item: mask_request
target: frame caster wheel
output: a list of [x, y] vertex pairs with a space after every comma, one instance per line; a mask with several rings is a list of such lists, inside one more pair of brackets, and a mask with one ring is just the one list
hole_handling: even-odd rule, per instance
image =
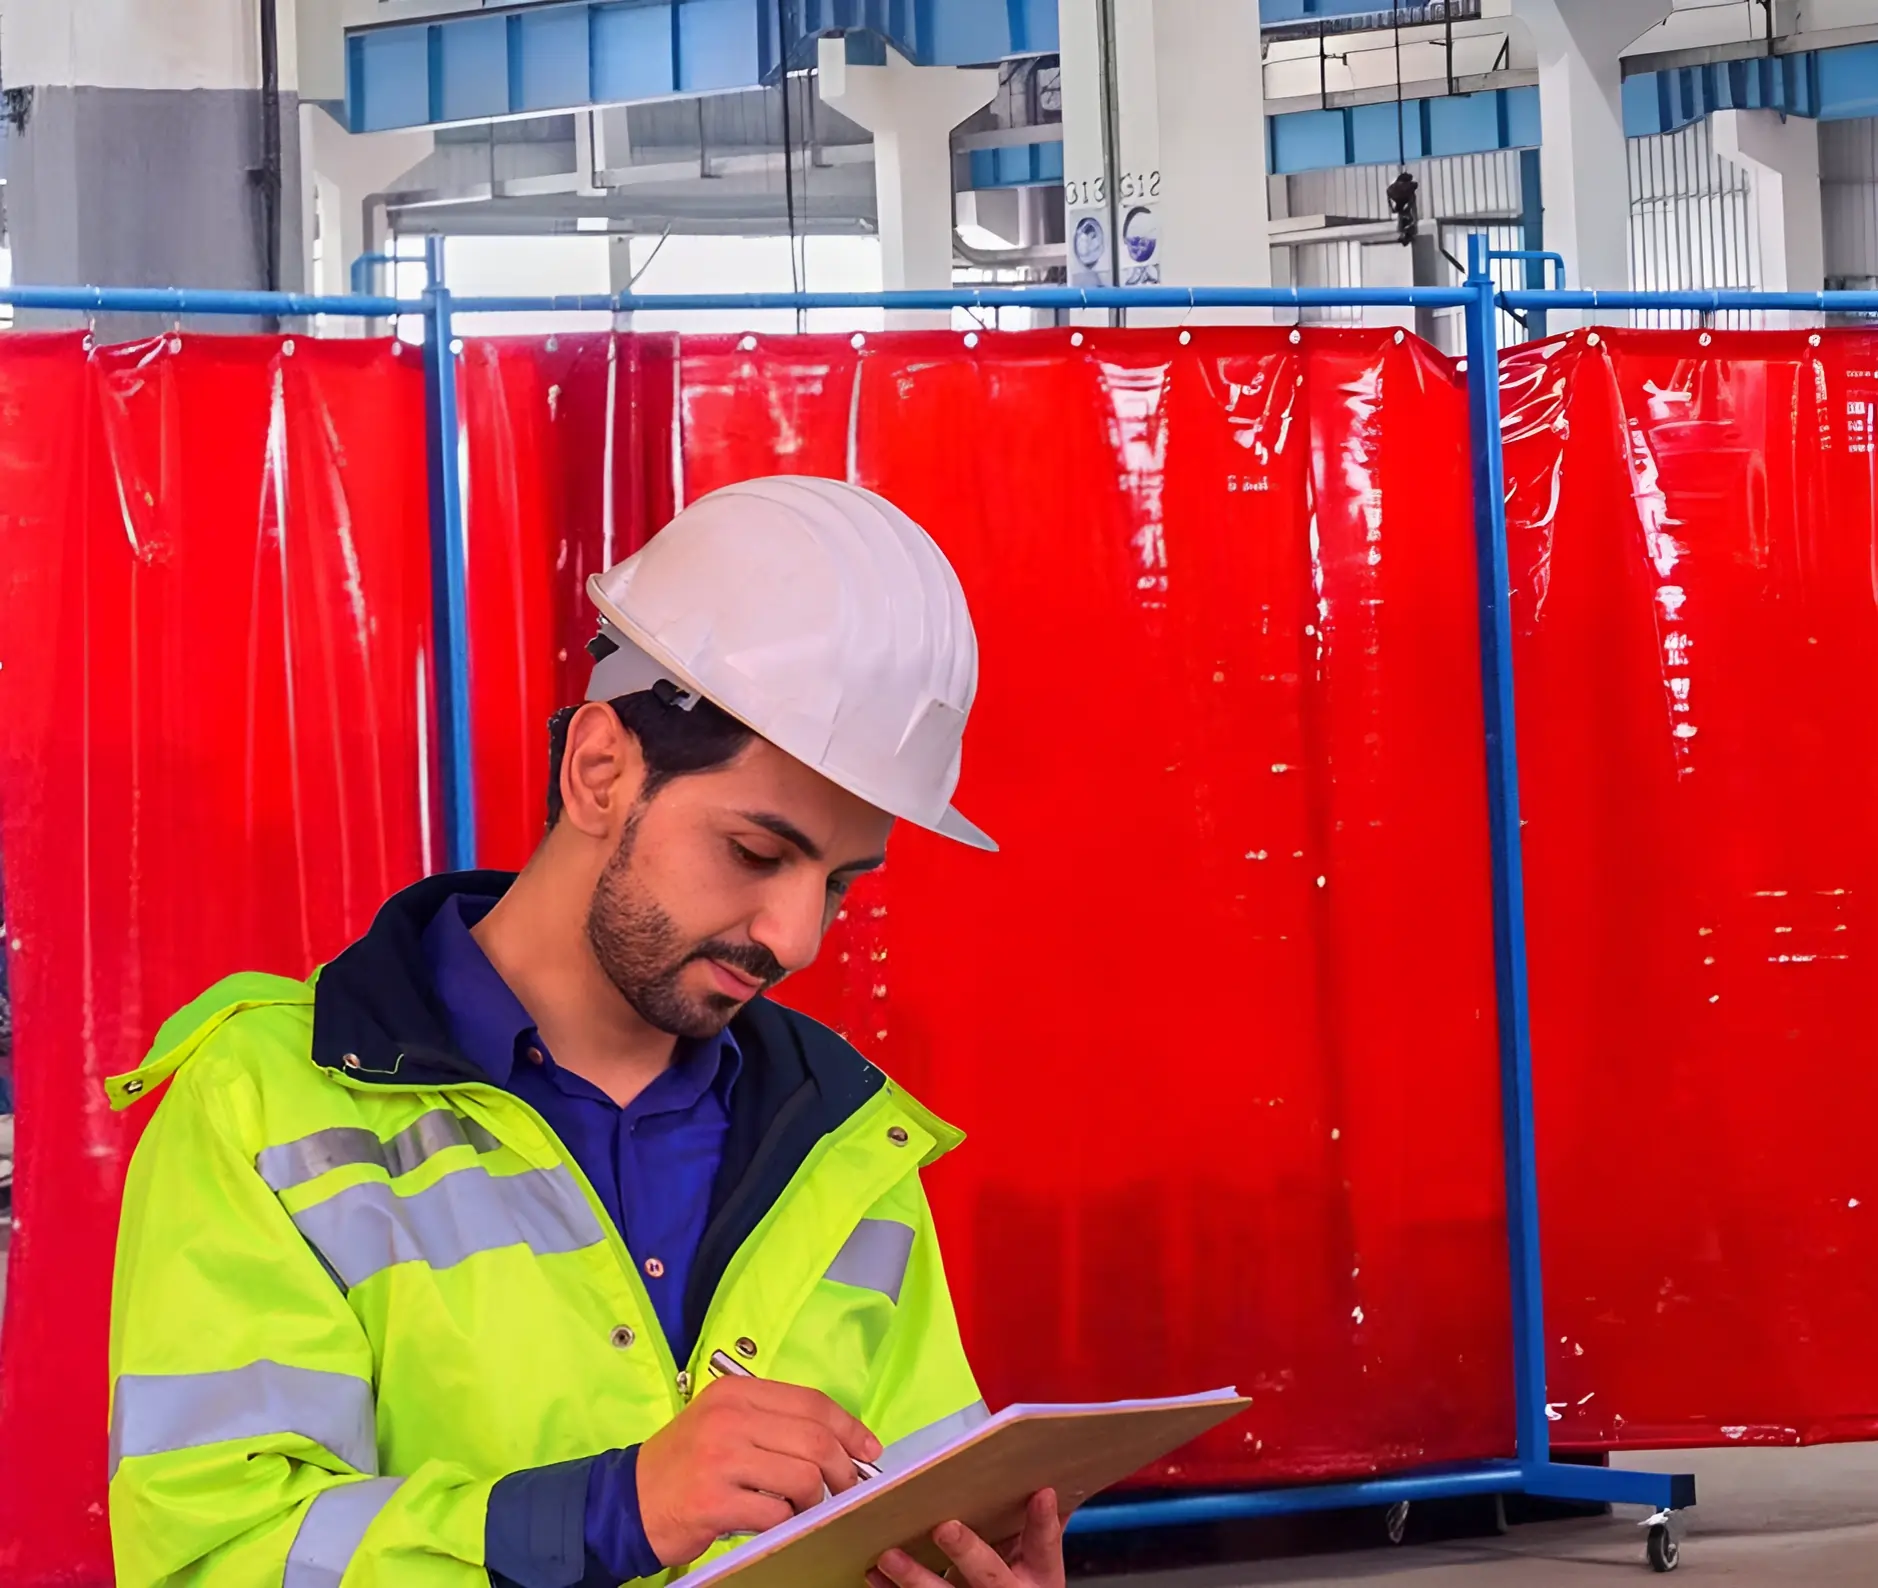
[[1659, 1573], [1672, 1571], [1678, 1568], [1680, 1557], [1680, 1547], [1666, 1523], [1656, 1522], [1648, 1525], [1646, 1545], [1646, 1558], [1651, 1569]]
[[1385, 1514], [1385, 1531], [1389, 1544], [1399, 1546], [1404, 1542], [1410, 1510], [1410, 1501], [1399, 1501], [1389, 1506]]

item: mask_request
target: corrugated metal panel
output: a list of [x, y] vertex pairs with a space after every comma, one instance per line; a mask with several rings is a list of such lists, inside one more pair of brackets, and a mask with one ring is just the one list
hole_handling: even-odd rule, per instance
[[1878, 284], [1878, 118], [1861, 118], [1821, 123], [1819, 129], [1824, 245], [1824, 271], [1827, 287], [1866, 289]]
[[[1758, 230], [1753, 212], [1751, 182], [1745, 171], [1714, 154], [1708, 121], [1701, 121], [1672, 134], [1628, 139], [1630, 203], [1629, 239], [1631, 287], [1641, 290], [1728, 288], [1754, 289], [1762, 284]], [[1679, 326], [1705, 323], [1694, 311], [1651, 310], [1637, 312], [1636, 323], [1653, 326]], [[1751, 326], [1759, 315], [1724, 314], [1705, 322], [1729, 326]]]
[[[1435, 219], [1475, 216], [1512, 216], [1520, 211], [1519, 151], [1511, 150], [1411, 161], [1408, 166], [1420, 186], [1422, 215]], [[1390, 215], [1385, 190], [1400, 168], [1392, 164], [1337, 167], [1287, 175], [1290, 214], [1386, 219]]]
[[[1360, 243], [1339, 241], [1298, 246], [1292, 250], [1295, 285], [1301, 286], [1334, 287], [1357, 287], [1362, 285], [1362, 248]], [[1305, 325], [1359, 325], [1363, 323], [1363, 309], [1355, 306], [1334, 306], [1299, 310], [1297, 323]]]

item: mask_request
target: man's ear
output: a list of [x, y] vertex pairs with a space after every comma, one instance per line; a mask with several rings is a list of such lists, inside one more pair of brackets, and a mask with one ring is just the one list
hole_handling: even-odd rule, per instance
[[594, 701], [584, 704], [568, 723], [561, 773], [560, 791], [563, 807], [563, 820], [585, 835], [603, 841], [617, 841], [642, 792], [647, 774], [640, 744], [607, 702]]

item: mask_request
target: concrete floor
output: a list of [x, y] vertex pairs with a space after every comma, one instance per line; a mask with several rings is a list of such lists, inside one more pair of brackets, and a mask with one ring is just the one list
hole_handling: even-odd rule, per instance
[[[1701, 1504], [1688, 1514], [1677, 1581], [1832, 1588], [1839, 1584], [1878, 1588], [1878, 1445], [1625, 1454], [1625, 1465], [1696, 1471]], [[1253, 1588], [1257, 1585], [1377, 1583], [1491, 1588], [1518, 1583], [1523, 1588], [1585, 1588], [1656, 1580], [1644, 1563], [1641, 1510], [1626, 1508], [1613, 1518], [1515, 1526], [1504, 1537], [1133, 1575], [1114, 1580], [1133, 1588]]]

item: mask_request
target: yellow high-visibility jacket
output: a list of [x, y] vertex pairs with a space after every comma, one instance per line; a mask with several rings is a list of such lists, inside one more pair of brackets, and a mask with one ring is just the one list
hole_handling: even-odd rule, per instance
[[110, 1514], [118, 1584], [307, 1588], [566, 1588], [591, 1583], [581, 1529], [588, 1464], [599, 1453], [642, 1443], [678, 1413], [713, 1350], [733, 1351], [761, 1375], [820, 1389], [863, 1421], [903, 1461], [985, 1415], [961, 1344], [919, 1170], [961, 1139], [822, 1026], [760, 999], [731, 1026], [744, 1057], [712, 1209], [687, 1294], [700, 1321], [690, 1363], [675, 1363], [631, 1257], [590, 1183], [538, 1114], [455, 1052], [425, 989], [419, 933], [450, 893], [500, 893], [503, 875], [434, 878], [392, 899], [367, 935], [307, 984], [257, 973], [229, 978], [166, 1023], [142, 1067], [107, 1084], [119, 1108], [169, 1085], [130, 1166], [118, 1247], [111, 1340]]

